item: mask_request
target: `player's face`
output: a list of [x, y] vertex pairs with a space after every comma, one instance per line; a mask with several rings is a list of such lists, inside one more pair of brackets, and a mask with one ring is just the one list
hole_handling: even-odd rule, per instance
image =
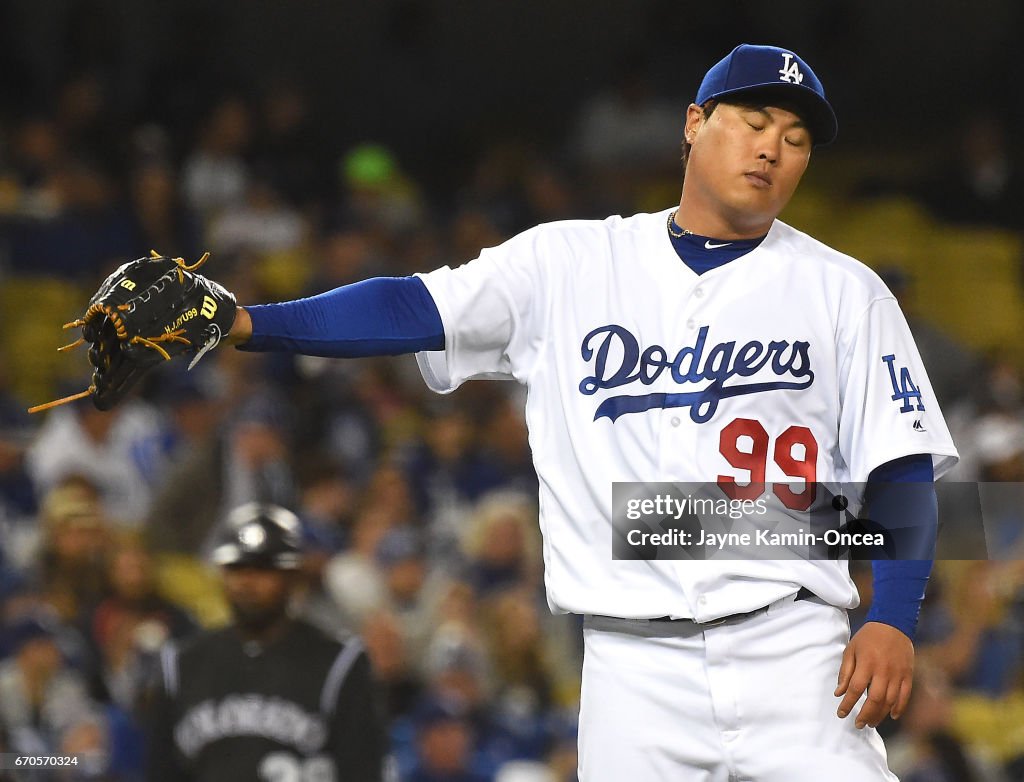
[[294, 581], [293, 573], [289, 571], [250, 567], [227, 567], [222, 570], [225, 595], [235, 620], [244, 629], [259, 632], [269, 627], [286, 615]]
[[685, 178], [685, 200], [689, 197], [737, 233], [763, 234], [791, 198], [808, 164], [812, 145], [811, 133], [797, 114], [782, 108], [767, 106], [758, 108], [721, 103], [707, 119], [696, 104], [688, 108], [686, 134], [692, 145]]

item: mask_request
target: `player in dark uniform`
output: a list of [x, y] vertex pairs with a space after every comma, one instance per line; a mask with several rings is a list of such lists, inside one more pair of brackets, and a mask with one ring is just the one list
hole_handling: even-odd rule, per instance
[[227, 519], [225, 541], [213, 552], [214, 561], [222, 567], [225, 590], [235, 620], [228, 627], [203, 633], [178, 647], [168, 644], [162, 652], [160, 678], [154, 689], [148, 748], [147, 778], [154, 782], [264, 780], [275, 782], [377, 782], [383, 779], [386, 748], [368, 658], [359, 640], [339, 641], [307, 622], [290, 617], [288, 609], [301, 559], [299, 520], [290, 512], [277, 506], [250, 504], [234, 510]]

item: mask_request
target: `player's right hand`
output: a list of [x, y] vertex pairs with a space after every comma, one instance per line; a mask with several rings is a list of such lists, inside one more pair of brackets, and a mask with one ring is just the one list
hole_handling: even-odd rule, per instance
[[852, 638], [843, 655], [835, 696], [843, 697], [836, 714], [841, 718], [847, 717], [865, 692], [869, 693], [867, 699], [855, 718], [856, 728], [861, 729], [866, 726], [877, 727], [888, 715], [897, 720], [905, 710], [911, 694], [914, 663], [914, 647], [909, 637], [895, 627], [877, 622], [867, 622]]

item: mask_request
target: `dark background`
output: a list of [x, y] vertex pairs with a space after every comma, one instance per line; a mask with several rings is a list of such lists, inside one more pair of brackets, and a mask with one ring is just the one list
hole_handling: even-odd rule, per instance
[[376, 0], [372, 2], [175, 0], [8, 0], [0, 5], [0, 106], [9, 113], [46, 112], [62, 82], [78, 71], [98, 71], [113, 91], [113, 104], [126, 121], [156, 120], [169, 127], [192, 127], [226, 87], [248, 95], [272, 78], [291, 78], [308, 88], [318, 118], [321, 144], [339, 148], [370, 138], [384, 142], [409, 161], [414, 173], [433, 181], [451, 181], [444, 171], [466, 165], [479, 139], [503, 133], [530, 137], [546, 145], [564, 143], [576, 109], [586, 98], [611, 86], [626, 73], [640, 73], [661, 95], [677, 97], [682, 114], [706, 68], [740, 42], [771, 43], [797, 49], [818, 71], [841, 119], [838, 145], [890, 146], [897, 138], [936, 139], [970, 112], [993, 105], [1016, 128], [1023, 108], [1015, 99], [1024, 70], [1014, 44], [1024, 26], [1024, 5], [1013, 0], [864, 2], [804, 0], [691, 4], [664, 0], [598, 1]]

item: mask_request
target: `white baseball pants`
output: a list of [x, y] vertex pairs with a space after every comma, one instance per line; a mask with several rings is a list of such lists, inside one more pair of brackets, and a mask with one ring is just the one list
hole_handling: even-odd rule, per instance
[[756, 615], [703, 629], [691, 623], [587, 617], [584, 626], [585, 651], [579, 733], [579, 777], [581, 782], [874, 782], [899, 782], [888, 769], [883, 742], [874, 728], [855, 729], [854, 718], [865, 698], [845, 720], [835, 716], [840, 699], [833, 696], [842, 655], [851, 633], [845, 611], [819, 602], [789, 597]]

